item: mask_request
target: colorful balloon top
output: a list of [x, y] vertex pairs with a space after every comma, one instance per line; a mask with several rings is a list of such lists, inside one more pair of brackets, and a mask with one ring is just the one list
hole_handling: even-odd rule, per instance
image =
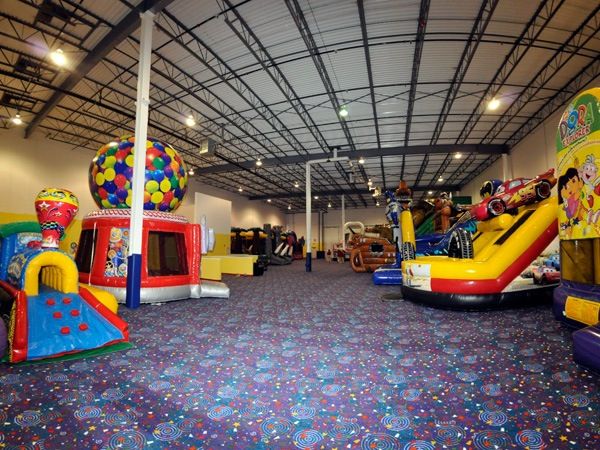
[[62, 202], [67, 203], [76, 207], [77, 209], [79, 206], [79, 202], [77, 197], [71, 192], [65, 189], [53, 188], [46, 188], [39, 192], [35, 200], [36, 202], [39, 201], [48, 200]]
[[[99, 149], [92, 161], [89, 172], [89, 181], [90, 191], [96, 203], [101, 209], [120, 208], [130, 208], [131, 204], [134, 155], [134, 137], [125, 136], [116, 141], [110, 142]], [[169, 145], [154, 139], [148, 139], [146, 143], [146, 153], [144, 199], [144, 210], [175, 211], [180, 205], [186, 193], [188, 181], [187, 169], [183, 160], [174, 148]]]

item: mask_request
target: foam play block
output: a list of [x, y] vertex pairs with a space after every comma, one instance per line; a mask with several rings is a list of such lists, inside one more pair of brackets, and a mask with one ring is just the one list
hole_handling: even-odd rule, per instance
[[253, 265], [258, 259], [258, 255], [230, 255], [226, 256], [221, 256], [221, 269], [222, 273], [227, 274], [249, 275], [253, 275]]
[[201, 279], [205, 279], [219, 281], [222, 279], [221, 256], [203, 256], [201, 262]]

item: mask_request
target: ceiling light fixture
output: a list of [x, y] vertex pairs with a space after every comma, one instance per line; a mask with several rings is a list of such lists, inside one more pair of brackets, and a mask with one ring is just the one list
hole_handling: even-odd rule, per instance
[[367, 183], [369, 185], [367, 186], [372, 186], [372, 184], [373, 184], [371, 179], [369, 179]]
[[497, 98], [493, 98], [488, 102], [487, 107], [487, 109], [492, 111], [497, 110], [500, 105], [500, 100], [496, 99]]
[[455, 154], [454, 157], [456, 159], [461, 159], [462, 157], [462, 153], [459, 152]]
[[291, 205], [288, 205], [287, 209], [290, 210], [292, 209]]
[[49, 56], [52, 62], [56, 65], [60, 67], [66, 65], [67, 61], [67, 59], [63, 51], [59, 48], [49, 54]]
[[263, 164], [260, 158], [256, 160], [256, 166], [260, 167]]
[[318, 200], [319, 198], [318, 194], [317, 196], [316, 194], [314, 197], [315, 200]]
[[23, 121], [20, 115], [20, 114], [17, 113], [11, 120], [13, 124], [18, 125], [22, 125], [23, 123]]
[[243, 192], [243, 188], [241, 187], [239, 187], [238, 190], [239, 192]]
[[432, 195], [433, 193], [433, 191], [428, 191], [428, 195]]
[[297, 182], [295, 182], [294, 185], [295, 188], [298, 188], [299, 187], [299, 183]]
[[377, 208], [379, 205], [380, 207], [380, 204], [378, 200], [376, 203]]
[[271, 203], [272, 200], [271, 199], [267, 199], [267, 202], [270, 203]]
[[443, 182], [444, 180], [442, 176], [441, 176], [438, 178], [438, 182]]
[[194, 127], [196, 124], [196, 122], [193, 116], [191, 115], [189, 115], [185, 120], [185, 124], [189, 127]]
[[346, 118], [349, 114], [348, 110], [346, 106], [347, 105], [342, 105], [338, 111], [340, 117], [342, 118]]
[[328, 202], [327, 207], [330, 208], [331, 208], [331, 204], [332, 203]]
[[188, 170], [188, 174], [191, 176], [193, 176], [195, 173], [193, 168], [191, 168]]
[[358, 161], [359, 164], [364, 164], [365, 162], [364, 158], [361, 156]]

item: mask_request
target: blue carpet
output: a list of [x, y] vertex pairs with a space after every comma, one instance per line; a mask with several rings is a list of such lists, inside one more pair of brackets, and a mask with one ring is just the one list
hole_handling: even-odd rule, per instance
[[263, 277], [227, 277], [231, 299], [185, 300], [131, 311], [121, 307], [121, 314], [130, 324], [133, 349], [89, 359], [30, 366], [0, 365], [0, 446], [9, 449], [295, 449], [544, 449], [598, 449], [600, 440], [599, 377], [572, 362], [570, 331], [554, 320], [549, 306], [503, 311], [466, 313], [431, 309], [405, 301], [383, 302], [380, 296], [400, 289], [393, 286], [373, 286], [370, 274], [356, 274], [346, 265], [314, 261], [313, 273], [305, 274], [303, 262], [297, 261], [290, 266], [270, 267]]

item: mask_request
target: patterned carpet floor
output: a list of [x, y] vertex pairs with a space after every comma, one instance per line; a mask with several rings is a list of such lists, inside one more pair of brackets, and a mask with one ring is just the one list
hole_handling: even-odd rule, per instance
[[305, 273], [303, 261], [296, 261], [290, 266], [269, 268], [263, 277], [227, 277], [224, 281], [231, 287], [231, 299], [188, 300], [120, 312], [130, 325], [133, 349], [88, 359], [27, 366], [0, 365], [0, 448], [13, 449], [341, 449], [600, 449], [600, 377], [572, 362], [570, 331], [554, 320], [549, 306], [492, 312], [455, 312], [433, 309], [405, 301], [382, 301], [382, 295], [400, 291], [396, 286], [373, 286], [370, 274], [356, 274], [346, 265], [316, 261], [312, 273]]

